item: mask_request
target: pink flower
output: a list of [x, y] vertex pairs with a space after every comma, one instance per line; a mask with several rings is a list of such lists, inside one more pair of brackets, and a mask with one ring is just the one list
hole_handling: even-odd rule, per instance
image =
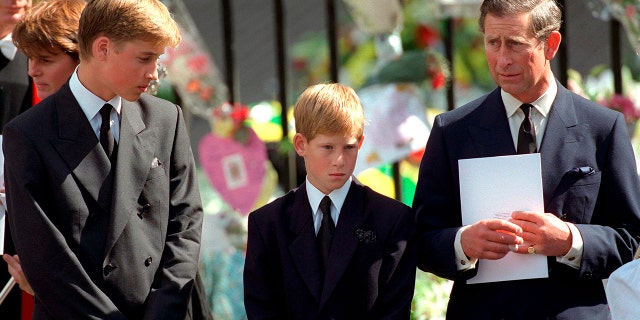
[[198, 74], [203, 74], [207, 72], [208, 68], [208, 62], [207, 57], [203, 54], [197, 54], [188, 60], [187, 64], [190, 70]]
[[637, 8], [633, 5], [630, 4], [626, 6], [625, 9], [626, 16], [630, 19], [635, 19], [636, 9]]
[[624, 116], [627, 123], [636, 122], [640, 117], [640, 112], [635, 106], [634, 102], [629, 98], [619, 94], [615, 94], [608, 99], [600, 101], [600, 104], [608, 108], [621, 112]]

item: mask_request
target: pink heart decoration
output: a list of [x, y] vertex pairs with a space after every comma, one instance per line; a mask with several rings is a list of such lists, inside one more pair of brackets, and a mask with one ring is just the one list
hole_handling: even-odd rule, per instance
[[243, 215], [248, 215], [257, 201], [261, 191], [266, 172], [265, 162], [267, 158], [266, 146], [250, 127], [245, 129], [249, 131], [246, 145], [235, 141], [231, 137], [227, 138], [208, 133], [202, 138], [199, 144], [199, 161], [213, 187], [229, 205]]

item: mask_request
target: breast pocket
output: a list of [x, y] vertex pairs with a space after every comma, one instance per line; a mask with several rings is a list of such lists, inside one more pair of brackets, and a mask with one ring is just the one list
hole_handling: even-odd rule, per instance
[[166, 176], [165, 169], [164, 165], [160, 165], [150, 169], [149, 173], [146, 180], [149, 181]]
[[596, 201], [598, 197], [601, 181], [601, 172], [597, 171], [577, 179], [567, 190], [563, 195], [559, 196], [557, 200], [561, 203], [561, 207], [562, 209], [560, 213], [566, 221], [574, 223], [589, 223], [595, 207]]

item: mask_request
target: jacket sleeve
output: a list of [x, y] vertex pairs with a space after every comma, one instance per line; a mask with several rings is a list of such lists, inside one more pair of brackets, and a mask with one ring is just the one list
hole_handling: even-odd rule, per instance
[[459, 198], [457, 170], [453, 165], [457, 160], [448, 158], [447, 146], [445, 141], [444, 126], [442, 118], [439, 114], [435, 119], [421, 164], [412, 207], [416, 215], [416, 221], [418, 236], [418, 257], [417, 266], [423, 271], [432, 273], [438, 276], [452, 280], [462, 277], [469, 278], [473, 277], [477, 272], [476, 268], [463, 272], [458, 272], [456, 268], [454, 242], [456, 234], [462, 225]]
[[416, 259], [415, 220], [410, 208], [402, 205], [403, 210], [399, 210], [398, 215], [400, 217], [391, 232], [387, 246], [388, 250], [385, 255], [381, 268], [380, 291], [381, 293], [375, 307], [380, 319], [396, 319], [409, 318], [415, 285], [416, 269]]
[[[600, 180], [594, 212], [584, 212], [583, 223], [575, 224], [582, 236], [584, 243], [584, 250], [579, 274], [580, 278], [593, 279], [603, 279], [625, 263], [632, 260], [640, 239], [640, 183], [635, 163], [635, 157], [628, 136], [623, 116], [619, 114], [607, 139], [607, 150], [603, 152], [605, 158], [597, 173], [587, 178], [598, 178], [598, 173]], [[591, 187], [586, 181], [575, 187], [586, 189]]]
[[47, 214], [43, 200], [51, 190], [46, 190], [48, 185], [43, 163], [46, 159], [41, 158], [33, 145], [17, 127], [9, 125], [4, 127], [3, 138], [3, 147], [5, 158], [5, 182], [7, 195], [8, 219], [16, 249], [20, 257], [23, 270], [35, 293], [35, 299], [42, 304], [52, 318], [59, 319], [89, 318], [94, 319], [125, 319], [105, 293], [98, 288], [85, 271], [60, 230], [58, 230]]
[[279, 301], [283, 300], [282, 293], [278, 293], [275, 288], [278, 288], [277, 280], [278, 276], [271, 269], [269, 246], [269, 242], [264, 236], [262, 226], [258, 220], [255, 212], [249, 215], [248, 222], [248, 234], [246, 256], [245, 264], [243, 274], [244, 296], [244, 303], [247, 316], [248, 319], [281, 319], [285, 317], [283, 312], [280, 308]]
[[178, 112], [169, 168], [170, 189], [168, 229], [162, 259], [146, 303], [145, 319], [164, 319], [184, 317], [194, 284], [196, 273], [198, 269], [203, 213], [197, 182], [195, 163], [192, 153], [188, 134], [180, 108], [176, 106]]

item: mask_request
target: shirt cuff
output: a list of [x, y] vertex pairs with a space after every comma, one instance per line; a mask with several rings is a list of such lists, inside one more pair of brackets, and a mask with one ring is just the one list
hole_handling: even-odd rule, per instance
[[567, 265], [575, 269], [579, 269], [580, 267], [582, 256], [584, 243], [582, 237], [578, 228], [574, 224], [566, 222], [569, 228], [572, 236], [572, 247], [566, 255], [562, 256], [556, 257], [556, 261], [563, 264]]
[[465, 254], [462, 248], [461, 241], [461, 232], [467, 228], [466, 226], [461, 228], [457, 231], [456, 236], [454, 241], [454, 245], [456, 261], [457, 271], [464, 271], [474, 269], [478, 260], [479, 259], [469, 259]]

